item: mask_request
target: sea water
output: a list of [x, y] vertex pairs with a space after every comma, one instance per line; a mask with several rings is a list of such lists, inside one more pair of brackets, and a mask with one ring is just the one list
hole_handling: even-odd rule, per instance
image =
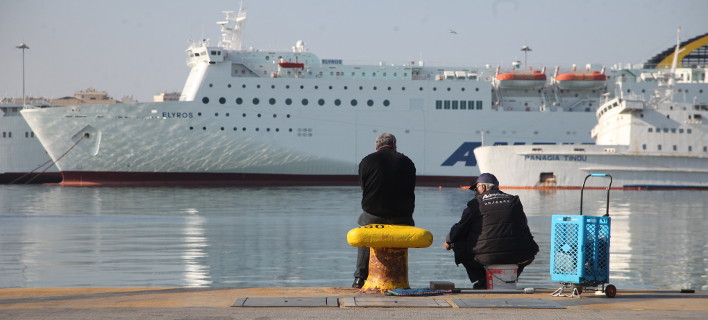
[[[53, 185], [2, 185], [0, 191], [0, 287], [111, 287], [115, 286], [158, 287], [187, 286], [246, 287], [313, 286], [338, 287], [352, 285], [356, 250], [347, 244], [346, 233], [353, 228], [360, 210], [361, 190], [357, 187], [150, 187], [64, 187]], [[687, 288], [708, 290], [708, 221], [708, 191], [631, 191], [611, 190], [609, 206], [611, 221], [610, 280], [620, 291], [624, 288], [676, 289]], [[409, 249], [409, 279], [412, 287], [427, 287], [430, 281], [452, 281], [459, 287], [470, 287], [464, 268], [455, 265], [452, 251], [443, 250], [443, 240], [451, 225], [458, 221], [473, 192], [458, 188], [416, 188], [415, 225], [431, 231], [436, 239], [431, 247]], [[519, 287], [559, 287], [551, 279], [549, 268], [551, 216], [555, 214], [578, 214], [580, 209], [580, 190], [505, 190], [521, 197], [531, 230], [541, 249], [535, 260], [519, 278]], [[606, 212], [606, 190], [584, 190], [583, 214], [600, 216]]]

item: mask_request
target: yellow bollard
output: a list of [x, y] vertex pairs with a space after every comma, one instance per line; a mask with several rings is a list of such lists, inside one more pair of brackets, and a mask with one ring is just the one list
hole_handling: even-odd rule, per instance
[[369, 263], [369, 274], [361, 291], [367, 293], [382, 293], [392, 289], [409, 289], [407, 261], [408, 263], [408, 248], [422, 248], [430, 246], [433, 241], [433, 236], [429, 231], [411, 226], [372, 224], [350, 230], [347, 235], [348, 244], [357, 247], [367, 247], [371, 248]]

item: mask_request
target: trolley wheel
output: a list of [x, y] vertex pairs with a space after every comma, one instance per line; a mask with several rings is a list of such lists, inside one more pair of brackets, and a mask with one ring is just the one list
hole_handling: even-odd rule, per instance
[[614, 285], [610, 284], [605, 287], [605, 292], [606, 296], [611, 298], [615, 297], [617, 293], [617, 289]]
[[580, 295], [583, 293], [583, 287], [581, 286], [574, 286], [574, 287], [577, 291], [579, 296]]

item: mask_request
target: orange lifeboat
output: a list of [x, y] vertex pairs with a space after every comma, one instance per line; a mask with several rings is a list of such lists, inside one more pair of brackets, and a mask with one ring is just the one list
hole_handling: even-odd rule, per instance
[[582, 72], [566, 73], [557, 75], [555, 79], [557, 84], [560, 89], [588, 89], [599, 88], [603, 86], [608, 78], [603, 72], [595, 71], [590, 72]]
[[547, 79], [546, 74], [540, 71], [533, 71], [529, 73], [519, 73], [515, 72], [509, 73], [504, 73], [498, 74], [495, 78], [498, 88], [513, 88], [536, 89], [543, 87], [545, 84]]
[[282, 62], [278, 62], [278, 65], [282, 68], [295, 68], [304, 69], [304, 63], [294, 62], [280, 61]]

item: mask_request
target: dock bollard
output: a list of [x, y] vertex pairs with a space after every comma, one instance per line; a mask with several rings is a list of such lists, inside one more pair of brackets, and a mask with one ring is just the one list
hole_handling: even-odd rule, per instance
[[370, 247], [369, 273], [361, 292], [368, 293], [382, 293], [394, 289], [409, 289], [408, 274], [408, 248], [422, 248], [429, 247], [433, 241], [433, 235], [427, 230], [411, 226], [379, 224], [371, 224], [350, 230], [347, 235], [348, 244], [355, 247]]

